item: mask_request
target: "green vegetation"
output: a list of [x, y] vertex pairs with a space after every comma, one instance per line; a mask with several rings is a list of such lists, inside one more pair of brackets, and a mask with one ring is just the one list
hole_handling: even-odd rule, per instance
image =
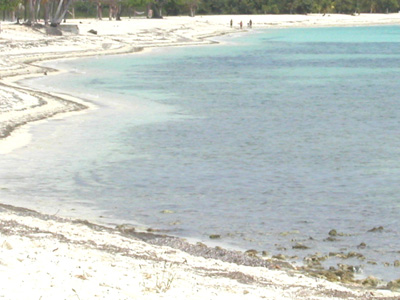
[[17, 9], [20, 1], [12, 0], [0, 0], [0, 12], [2, 12], [2, 19], [5, 20], [5, 19], [10, 17], [10, 15], [13, 17], [15, 17], [15, 12]]
[[[80, 18], [87, 17], [93, 17], [102, 18], [103, 14], [113, 18], [119, 19], [122, 16], [132, 16], [139, 12], [146, 16], [156, 18], [162, 17], [165, 15], [189, 15], [193, 16], [196, 14], [210, 15], [227, 14], [296, 14], [319, 13], [342, 13], [346, 14], [363, 13], [383, 13], [398, 12], [400, 8], [400, 0], [0, 0], [0, 10], [3, 19], [14, 19], [21, 15], [36, 23], [35, 16], [31, 16], [33, 11], [39, 11], [43, 12], [50, 7], [58, 7], [61, 2], [61, 7], [65, 5], [72, 5], [66, 12]], [[61, 16], [57, 15], [54, 19], [59, 22]], [[31, 9], [33, 5], [35, 9]]]
[[358, 13], [377, 13], [398, 12], [400, 5], [400, 0], [202, 0], [199, 6], [198, 13], [201, 14], [295, 14], [318, 13], [343, 13], [347, 14]]

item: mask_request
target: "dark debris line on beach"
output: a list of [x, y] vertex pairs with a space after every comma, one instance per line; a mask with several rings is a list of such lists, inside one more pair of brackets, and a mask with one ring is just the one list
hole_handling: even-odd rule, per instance
[[97, 231], [102, 230], [111, 233], [119, 232], [125, 236], [135, 238], [145, 242], [149, 244], [161, 246], [168, 246], [175, 249], [181, 250], [191, 255], [205, 257], [203, 258], [217, 259], [225, 262], [234, 263], [241, 265], [259, 267], [264, 267], [272, 269], [281, 269], [294, 270], [294, 267], [289, 263], [282, 261], [269, 261], [257, 257], [253, 257], [239, 251], [231, 251], [218, 247], [212, 248], [200, 243], [196, 244], [191, 244], [183, 239], [166, 235], [162, 235], [148, 232], [136, 232], [132, 229], [129, 233], [122, 230], [115, 229], [100, 225], [94, 224], [84, 220], [73, 220], [73, 221], [53, 215], [42, 214], [33, 210], [0, 203], [0, 210], [10, 211], [18, 215], [29, 216], [44, 220], [52, 220], [63, 223], [74, 223], [83, 224]]

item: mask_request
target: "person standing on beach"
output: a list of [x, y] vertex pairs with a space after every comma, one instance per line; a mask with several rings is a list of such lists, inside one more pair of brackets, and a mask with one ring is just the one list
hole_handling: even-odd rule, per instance
[[230, 26], [232, 29], [233, 24], [233, 20], [231, 18], [230, 22]]
[[249, 23], [249, 27], [252, 28], [252, 20], [250, 19]]
[[240, 21], [239, 25], [240, 23], [240, 29], [242, 29], [243, 25], [242, 21]]

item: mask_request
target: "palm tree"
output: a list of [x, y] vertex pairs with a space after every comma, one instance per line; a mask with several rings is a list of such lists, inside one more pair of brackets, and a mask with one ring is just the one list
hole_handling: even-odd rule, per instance
[[73, 0], [29, 0], [29, 18], [28, 23], [33, 25], [33, 24], [37, 23], [38, 16], [40, 9], [40, 5], [43, 4], [45, 8], [45, 24], [47, 24], [49, 19], [51, 26], [56, 27], [61, 23], [65, 16], [67, 12], [69, 7]]

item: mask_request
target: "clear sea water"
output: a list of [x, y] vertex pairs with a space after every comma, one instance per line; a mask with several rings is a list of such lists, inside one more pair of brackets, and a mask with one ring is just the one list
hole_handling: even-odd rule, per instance
[[[162, 49], [135, 55], [95, 58], [53, 63], [56, 68], [69, 69], [68, 73], [30, 82], [43, 89], [64, 91], [88, 99], [99, 107], [86, 113], [40, 123], [31, 127], [32, 143], [3, 157], [0, 162], [0, 198], [16, 205], [20, 204], [44, 211], [67, 215], [73, 212], [83, 219], [87, 214], [102, 215], [105, 223], [131, 223], [162, 230], [169, 234], [209, 242], [211, 234], [221, 234], [221, 239], [215, 242], [227, 247], [268, 251], [272, 255], [281, 253], [299, 262], [308, 254], [355, 251], [367, 256], [366, 260], [328, 260], [327, 265], [342, 263], [361, 266], [361, 276], [374, 275], [387, 280], [400, 278], [400, 269], [393, 266], [395, 260], [400, 259], [400, 51], [400, 26], [378, 27], [285, 29], [255, 31], [246, 35], [220, 38], [220, 45]], [[333, 242], [325, 241], [331, 228], [342, 234]], [[308, 250], [291, 249], [298, 242], [310, 246]], [[382, 232], [368, 232], [372, 227], [384, 227]], [[363, 249], [357, 248], [362, 243], [368, 245]]]

